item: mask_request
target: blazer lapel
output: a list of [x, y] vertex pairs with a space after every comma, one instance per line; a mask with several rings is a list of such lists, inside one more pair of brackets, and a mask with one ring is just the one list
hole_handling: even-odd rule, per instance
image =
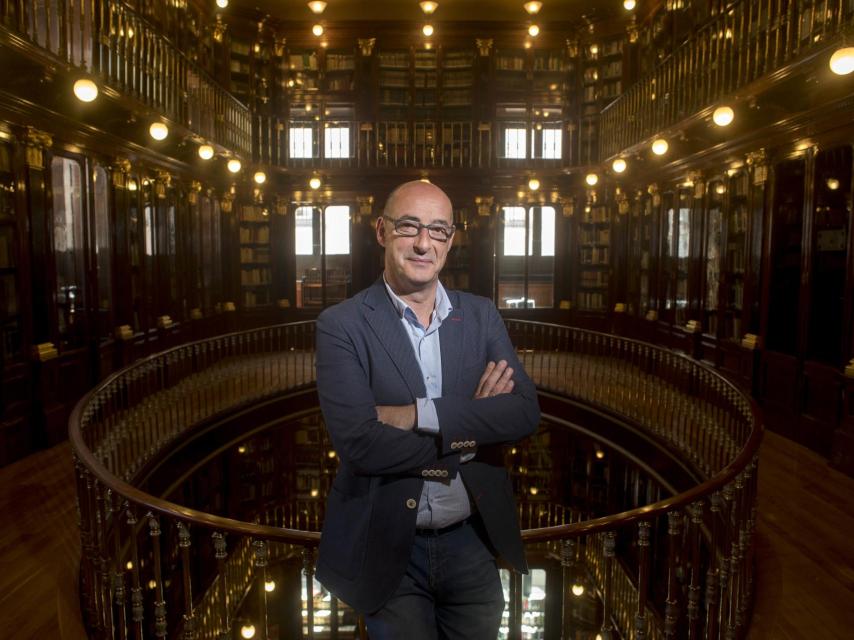
[[363, 307], [366, 320], [380, 343], [388, 354], [414, 398], [425, 397], [426, 393], [422, 374], [414, 353], [411, 343], [388, 296], [384, 283], [381, 279], [368, 290]]
[[463, 311], [459, 305], [459, 296], [454, 292], [448, 292], [448, 296], [453, 306], [452, 310], [442, 323], [439, 331], [442, 368], [442, 392], [443, 396], [451, 395], [457, 389], [464, 346], [464, 332]]

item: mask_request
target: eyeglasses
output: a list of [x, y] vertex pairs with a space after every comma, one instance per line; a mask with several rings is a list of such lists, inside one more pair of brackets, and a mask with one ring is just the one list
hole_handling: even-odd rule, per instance
[[422, 228], [426, 229], [430, 238], [437, 241], [446, 242], [453, 236], [455, 229], [455, 225], [450, 225], [438, 223], [428, 224], [423, 224], [416, 220], [409, 218], [392, 218], [386, 215], [382, 215], [383, 218], [389, 221], [393, 224], [395, 232], [400, 236], [407, 237], [414, 237], [418, 235]]

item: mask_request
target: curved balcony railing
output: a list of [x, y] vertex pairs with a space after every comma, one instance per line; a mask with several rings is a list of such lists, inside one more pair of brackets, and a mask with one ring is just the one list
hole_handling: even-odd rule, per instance
[[245, 157], [251, 157], [251, 115], [249, 109], [225, 90], [154, 27], [119, 0], [101, 0], [94, 2], [66, 2], [48, 1], [41, 3], [0, 0], [0, 23], [25, 40], [52, 54], [65, 63], [97, 76], [104, 84], [152, 109], [171, 121], [202, 137]]
[[[200, 427], [286, 395], [312, 392], [314, 377], [314, 322], [268, 327], [184, 345], [143, 360], [109, 377], [80, 401], [72, 416], [70, 433], [76, 468], [82, 545], [81, 588], [87, 623], [94, 637], [158, 637], [179, 632], [188, 638], [223, 638], [234, 632], [238, 609], [251, 598], [258, 638], [268, 637], [267, 572], [271, 562], [286, 557], [301, 563], [306, 582], [311, 583], [324, 496], [257, 513], [252, 523], [200, 512], [148, 494], [133, 485], [159, 458]], [[569, 505], [520, 501], [523, 536], [531, 554], [556, 559], [567, 589], [581, 569], [593, 576], [602, 611], [596, 624], [604, 638], [617, 631], [624, 638], [743, 637], [753, 596], [753, 535], [756, 519], [756, 468], [761, 429], [750, 400], [716, 372], [682, 355], [623, 338], [561, 326], [510, 320], [507, 325], [524, 365], [540, 389], [545, 416], [556, 398], [585, 408], [608, 421], [623, 423], [684, 465], [696, 482], [688, 489], [660, 500], [657, 491], [628, 511], [595, 518], [580, 516]], [[521, 578], [511, 577], [507, 638], [522, 638], [523, 624]], [[302, 612], [304, 637], [314, 637], [315, 610], [309, 596]]]
[[643, 78], [602, 111], [600, 123], [600, 158], [606, 159], [629, 148], [732, 95], [758, 79], [778, 71], [799, 58], [827, 47], [828, 43], [854, 27], [854, 10], [850, 3], [824, 0], [801, 0], [786, 2], [775, 0], [741, 0], [721, 8], [718, 15], [694, 33], [690, 40], [680, 46], [649, 75]]

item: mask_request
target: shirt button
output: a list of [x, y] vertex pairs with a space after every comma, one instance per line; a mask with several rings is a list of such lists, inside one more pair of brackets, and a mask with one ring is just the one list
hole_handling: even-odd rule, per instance
[[414, 509], [417, 507], [417, 503], [415, 499], [411, 498], [410, 498], [406, 500], [406, 507], [409, 509]]

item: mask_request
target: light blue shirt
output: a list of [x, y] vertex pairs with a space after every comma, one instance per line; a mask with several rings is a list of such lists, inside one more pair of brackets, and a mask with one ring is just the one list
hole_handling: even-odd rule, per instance
[[[402, 326], [410, 340], [424, 380], [427, 398], [416, 398], [417, 420], [417, 431], [439, 435], [440, 427], [433, 399], [441, 397], [442, 383], [441, 357], [439, 328], [453, 309], [444, 287], [438, 282], [435, 303], [428, 328], [423, 327], [414, 312], [407, 303], [394, 293], [384, 277], [386, 288], [392, 302], [401, 319]], [[451, 481], [432, 478], [425, 480], [420, 498], [416, 523], [417, 528], [442, 528], [471, 516], [471, 507], [466, 489], [459, 473]]]

